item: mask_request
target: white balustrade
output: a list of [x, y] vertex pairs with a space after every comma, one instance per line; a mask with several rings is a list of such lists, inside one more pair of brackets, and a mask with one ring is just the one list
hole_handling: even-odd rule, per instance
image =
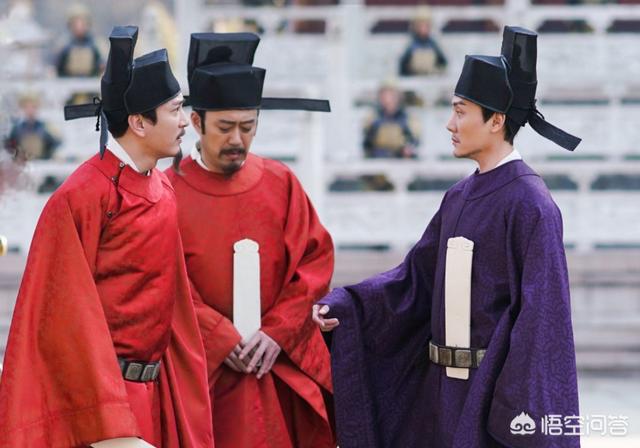
[[[424, 108], [409, 108], [421, 124], [422, 138], [418, 161], [363, 160], [362, 127], [371, 109], [356, 104], [363, 98], [373, 99], [380, 82], [397, 73], [398, 59], [408, 41], [408, 34], [371, 34], [372, 27], [380, 20], [411, 20], [416, 10], [411, 7], [366, 7], [357, 1], [334, 7], [245, 8], [206, 4], [201, 0], [189, 0], [175, 3], [182, 53], [186, 55], [191, 32], [209, 30], [213, 20], [238, 17], [254, 19], [265, 29], [254, 63], [267, 69], [264, 95], [330, 98], [333, 111], [332, 115], [297, 112], [263, 111], [253, 149], [256, 153], [287, 160], [298, 174], [338, 244], [384, 244], [404, 249], [418, 238], [439, 204], [444, 191], [408, 192], [407, 185], [418, 175], [428, 178], [461, 178], [473, 170], [473, 163], [445, 160], [451, 153], [450, 136], [445, 127], [451, 109], [441, 103], [449, 100], [466, 53], [498, 54], [500, 47], [500, 33], [441, 33], [446, 23], [454, 19], [492, 19], [496, 25], [513, 24], [536, 28], [548, 19], [583, 19], [594, 29], [592, 33], [539, 35], [539, 106], [549, 121], [583, 138], [583, 142], [573, 156], [525, 127], [515, 140], [522, 153], [542, 174], [565, 174], [579, 185], [578, 191], [553, 191], [565, 217], [566, 241], [582, 250], [605, 244], [640, 244], [640, 209], [629, 204], [640, 204], [640, 192], [593, 191], [588, 187], [599, 174], [612, 173], [640, 174], [640, 161], [626, 160], [627, 155], [640, 154], [640, 81], [640, 34], [606, 33], [607, 29], [615, 19], [640, 19], [640, 7], [615, 5], [593, 6], [532, 6], [521, 0], [507, 0], [506, 6], [432, 7], [435, 34], [450, 62], [445, 74], [426, 78], [398, 79], [399, 88], [416, 93], [424, 102]], [[35, 194], [35, 187], [48, 175], [64, 176], [97, 151], [98, 139], [93, 119], [63, 122], [62, 106], [74, 92], [99, 91], [99, 79], [19, 79], [14, 77], [0, 82], [0, 95], [4, 101], [26, 91], [42, 92], [42, 116], [61, 133], [64, 142], [57, 157], [75, 162], [34, 162], [31, 168], [32, 188], [1, 198], [0, 224], [11, 239], [25, 250], [46, 196]], [[328, 186], [337, 176], [384, 173], [396, 187], [392, 192], [329, 193]], [[327, 33], [318, 35], [295, 34], [291, 29], [292, 20], [325, 20]], [[197, 137], [190, 128], [183, 147], [187, 152]], [[186, 92], [187, 85], [184, 66], [174, 67]], [[601, 161], [578, 161], [579, 155], [596, 155]], [[567, 161], [552, 161], [552, 157], [567, 155]]]

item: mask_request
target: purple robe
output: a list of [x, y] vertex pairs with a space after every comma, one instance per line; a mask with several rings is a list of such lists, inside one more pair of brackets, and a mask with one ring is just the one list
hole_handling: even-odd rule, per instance
[[[516, 159], [481, 175], [477, 172], [454, 185], [446, 194], [439, 209], [421, 238], [398, 267], [352, 286], [335, 289], [318, 303], [330, 305], [329, 316], [341, 319], [332, 337], [332, 370], [335, 395], [338, 438], [341, 448], [481, 447], [579, 447], [579, 436], [542, 434], [542, 418], [549, 415], [579, 416], [575, 355], [570, 309], [568, 277], [562, 237], [562, 217], [542, 179], [523, 162]], [[488, 349], [478, 369], [470, 369], [469, 380], [448, 378], [444, 367], [432, 363], [428, 356], [428, 340], [445, 346], [444, 273], [447, 239], [462, 236], [474, 241], [471, 302], [471, 347]], [[511, 434], [511, 421], [522, 412], [528, 414], [537, 426], [532, 435]]]

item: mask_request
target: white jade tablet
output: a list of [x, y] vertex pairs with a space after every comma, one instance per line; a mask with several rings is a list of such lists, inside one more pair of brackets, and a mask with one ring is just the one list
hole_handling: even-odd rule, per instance
[[234, 243], [233, 289], [233, 319], [234, 325], [242, 337], [244, 341], [248, 341], [261, 327], [260, 273], [259, 244], [247, 238]]
[[[470, 325], [471, 273], [474, 242], [463, 237], [456, 237], [448, 239], [445, 273], [445, 346], [470, 348]], [[465, 380], [469, 378], [469, 369], [446, 367], [447, 376]]]
[[122, 438], [111, 439], [91, 444], [92, 447], [97, 448], [154, 448], [154, 446], [141, 439], [134, 437], [128, 437]]

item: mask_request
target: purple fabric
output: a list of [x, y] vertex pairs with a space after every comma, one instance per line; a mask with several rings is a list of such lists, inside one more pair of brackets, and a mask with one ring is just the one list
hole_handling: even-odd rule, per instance
[[[319, 302], [330, 306], [329, 316], [340, 318], [340, 326], [334, 331], [332, 345], [332, 365], [339, 444], [341, 448], [410, 447], [579, 447], [579, 436], [542, 435], [541, 420], [544, 415], [575, 416], [579, 415], [574, 345], [570, 312], [568, 277], [562, 238], [562, 217], [543, 182], [523, 161], [512, 161], [486, 173], [471, 175], [458, 183], [447, 192], [440, 207], [422, 237], [398, 267], [352, 286], [336, 289]], [[475, 242], [472, 275], [471, 346], [489, 349], [479, 368], [471, 369], [469, 381], [447, 378], [444, 368], [429, 362], [427, 344], [430, 339], [444, 345], [444, 270], [447, 239], [455, 236], [463, 236]], [[531, 435], [511, 434], [510, 423], [523, 411], [535, 421], [536, 431]]]

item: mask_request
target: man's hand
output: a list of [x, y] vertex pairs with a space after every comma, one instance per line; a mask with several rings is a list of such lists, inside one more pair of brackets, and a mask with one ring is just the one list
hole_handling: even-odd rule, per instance
[[328, 313], [330, 309], [328, 305], [323, 305], [321, 308], [318, 304], [312, 306], [312, 319], [315, 323], [319, 325], [321, 331], [325, 332], [329, 332], [336, 328], [339, 324], [339, 320], [336, 318], [327, 319], [323, 317]]
[[[254, 372], [258, 366], [257, 378], [259, 379], [271, 370], [282, 348], [276, 342], [263, 332], [259, 330], [254, 335], [244, 346], [238, 357], [241, 362], [245, 362], [247, 358], [250, 359], [246, 372]], [[253, 355], [250, 354], [253, 350]]]
[[248, 363], [244, 362], [238, 357], [242, 351], [242, 346], [238, 343], [226, 358], [223, 363], [236, 372], [241, 373], [249, 373], [252, 371], [248, 369]]

